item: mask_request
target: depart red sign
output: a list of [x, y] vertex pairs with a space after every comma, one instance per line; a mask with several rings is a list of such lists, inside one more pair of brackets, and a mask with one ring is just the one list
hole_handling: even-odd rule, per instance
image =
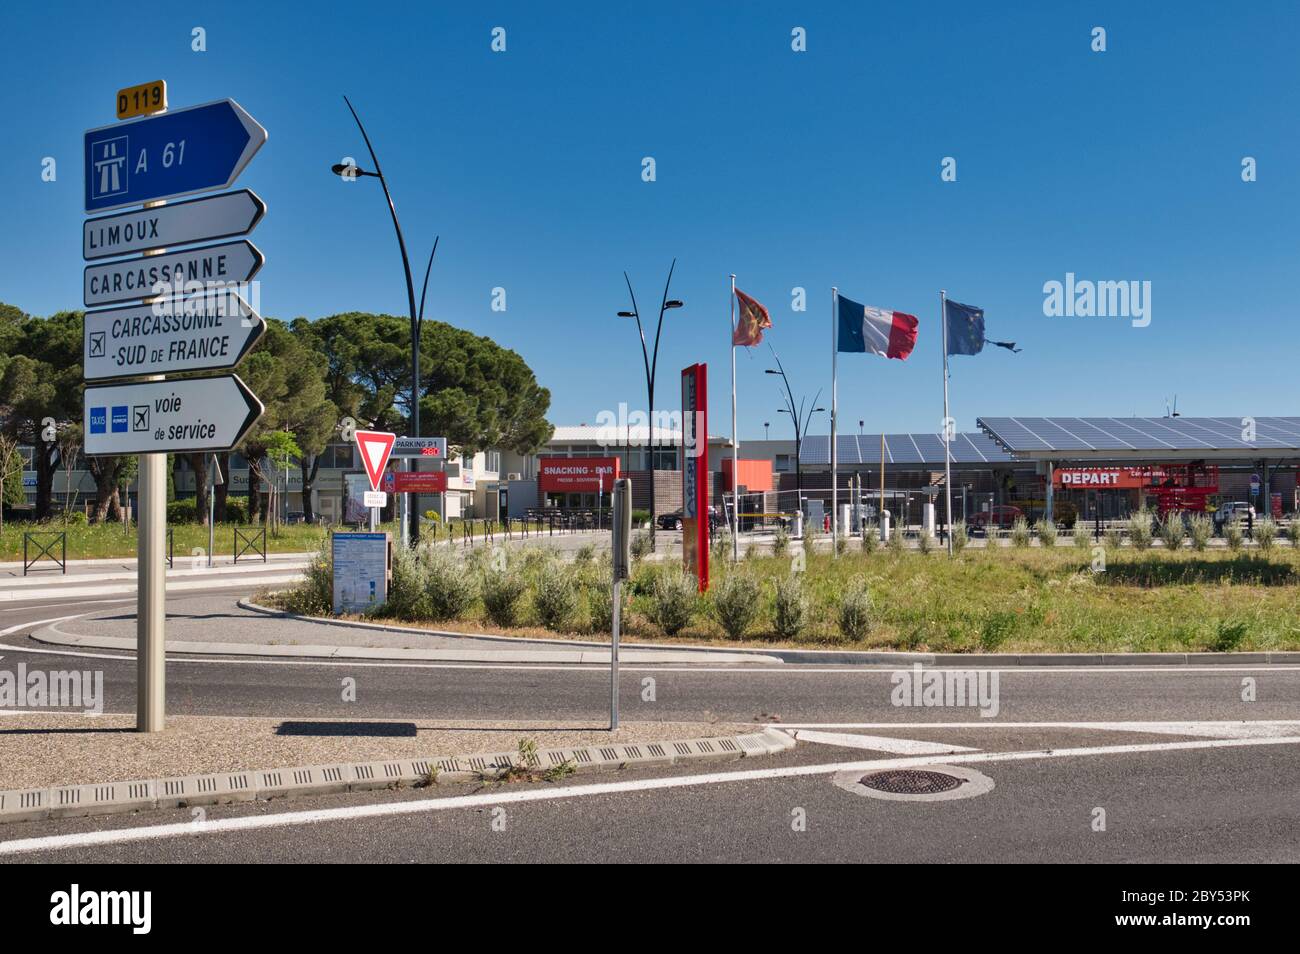
[[575, 458], [553, 457], [540, 459], [538, 472], [540, 488], [543, 492], [612, 492], [613, 482], [619, 475], [619, 457], [593, 457]]

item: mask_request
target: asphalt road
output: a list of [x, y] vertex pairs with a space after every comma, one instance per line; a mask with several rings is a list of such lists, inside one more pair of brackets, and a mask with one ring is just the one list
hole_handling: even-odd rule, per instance
[[[623, 668], [623, 719], [771, 721], [784, 725], [823, 724], [824, 732], [935, 741], [972, 749], [967, 765], [995, 783], [988, 793], [949, 802], [911, 803], [866, 798], [832, 782], [847, 764], [863, 772], [896, 754], [811, 741], [779, 757], [577, 777], [564, 783], [484, 789], [447, 785], [431, 790], [358, 794], [209, 808], [202, 824], [178, 837], [145, 830], [192, 819], [186, 810], [6, 825], [0, 831], [2, 861], [762, 861], [1300, 861], [1300, 745], [1300, 726], [1274, 732], [1283, 738], [1232, 739], [1174, 729], [1102, 728], [1094, 723], [1300, 720], [1300, 668], [1237, 667], [999, 670], [999, 712], [986, 719], [975, 708], [894, 706], [892, 671], [844, 666], [636, 666]], [[598, 725], [605, 714], [608, 673], [601, 667], [367, 663], [173, 657], [167, 664], [170, 712], [320, 718], [436, 720], [568, 718], [576, 725]], [[48, 668], [103, 668], [109, 712], [133, 710], [135, 659], [122, 653], [57, 653], [24, 637], [29, 623], [100, 606], [44, 602], [0, 607], [0, 629], [18, 628], [0, 640], [0, 669], [22, 662]], [[16, 839], [62, 837], [139, 828], [145, 837], [119, 844], [43, 843], [35, 850], [5, 855]], [[221, 823], [246, 817], [272, 820], [270, 827], [224, 830]], [[340, 679], [357, 679], [357, 702], [340, 701]], [[1255, 681], [1258, 701], [1242, 702], [1243, 679]], [[194, 595], [169, 600], [169, 611], [184, 612]], [[345, 815], [298, 819], [308, 810], [343, 811]], [[1106, 810], [1106, 831], [1093, 831], [1097, 808]], [[801, 811], [807, 830], [791, 827]]]

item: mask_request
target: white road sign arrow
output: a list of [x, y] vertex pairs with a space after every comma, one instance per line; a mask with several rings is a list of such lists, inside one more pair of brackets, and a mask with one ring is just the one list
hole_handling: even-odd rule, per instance
[[95, 380], [180, 372], [234, 368], [265, 332], [266, 324], [233, 289], [222, 289], [183, 299], [166, 299], [155, 303], [85, 313], [83, 351], [84, 379]]
[[245, 189], [203, 198], [89, 219], [83, 222], [83, 257], [87, 260], [107, 258], [248, 234], [256, 227], [266, 212], [266, 205], [254, 192]]
[[87, 266], [84, 271], [84, 303], [88, 306], [108, 305], [162, 295], [179, 295], [192, 291], [207, 290], [248, 281], [261, 269], [264, 259], [259, 250], [248, 241], [238, 241], [146, 257], [134, 258], [107, 264]]
[[263, 404], [236, 375], [85, 387], [84, 392], [84, 418], [85, 452], [88, 456], [160, 453], [190, 453], [229, 450], [239, 444], [263, 412]]

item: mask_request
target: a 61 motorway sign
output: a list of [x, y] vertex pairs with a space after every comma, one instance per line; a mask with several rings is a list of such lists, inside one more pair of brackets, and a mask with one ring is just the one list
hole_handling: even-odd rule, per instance
[[223, 100], [89, 130], [84, 135], [85, 177], [84, 205], [87, 212], [101, 211], [197, 193], [228, 188], [266, 140], [267, 131], [233, 100]]

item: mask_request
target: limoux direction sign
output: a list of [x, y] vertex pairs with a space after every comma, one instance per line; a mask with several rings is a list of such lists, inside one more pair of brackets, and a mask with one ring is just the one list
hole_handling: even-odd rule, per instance
[[219, 289], [182, 299], [168, 299], [162, 302], [85, 313], [83, 345], [83, 368], [86, 381], [154, 374], [235, 368], [266, 330], [265, 321], [232, 289]]
[[235, 102], [227, 99], [89, 130], [84, 134], [85, 180], [84, 208], [89, 213], [228, 188], [267, 139], [267, 131]]
[[224, 451], [237, 447], [264, 411], [262, 403], [236, 375], [85, 387], [84, 419], [85, 451], [89, 456]]
[[266, 206], [256, 194], [244, 189], [152, 208], [119, 213], [86, 220], [83, 227], [83, 257], [87, 260], [115, 257], [175, 246], [245, 235], [253, 230], [265, 214]]
[[192, 288], [207, 289], [249, 281], [259, 272], [265, 260], [259, 250], [246, 240], [89, 266], [84, 269], [84, 301], [87, 306], [107, 305], [145, 298], [161, 294], [155, 286], [163, 284], [170, 293], [177, 294]]

